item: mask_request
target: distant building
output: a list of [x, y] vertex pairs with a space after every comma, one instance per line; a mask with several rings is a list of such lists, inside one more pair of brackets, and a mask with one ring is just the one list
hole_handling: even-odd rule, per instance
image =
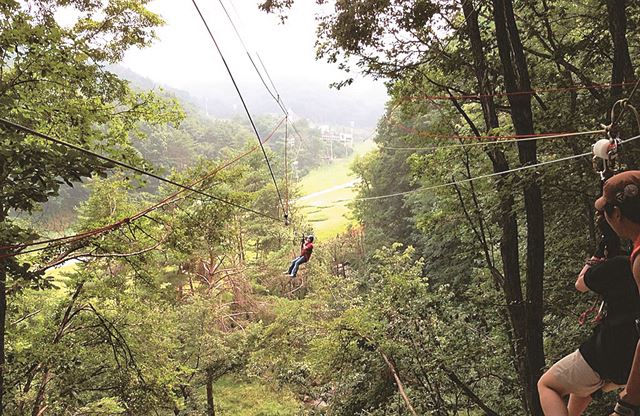
[[[354, 141], [353, 126], [350, 132], [340, 132], [329, 126], [320, 126], [321, 132], [321, 140], [328, 144], [329, 144], [329, 153], [327, 157], [330, 161], [338, 157], [349, 157], [349, 150], [353, 150], [354, 146]], [[334, 143], [339, 143], [343, 145], [345, 154], [344, 155], [338, 155], [334, 154]]]

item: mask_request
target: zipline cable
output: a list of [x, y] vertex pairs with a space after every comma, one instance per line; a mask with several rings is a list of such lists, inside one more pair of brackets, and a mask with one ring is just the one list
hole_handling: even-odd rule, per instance
[[288, 168], [288, 114], [285, 117], [286, 122], [285, 123], [285, 129], [284, 152], [284, 166], [285, 188], [285, 203], [286, 209], [285, 214], [287, 217], [287, 221], [289, 220], [288, 216], [289, 212], [289, 191]]
[[[255, 54], [269, 81], [278, 98], [282, 97], [279, 92], [262, 59], [258, 51], [256, 49]], [[235, 6], [232, 0], [229, 3], [235, 14], [240, 20], [240, 24], [243, 25], [242, 19], [238, 11]], [[282, 104], [284, 107], [284, 103], [282, 100]], [[232, 20], [231, 18], [228, 19]], [[285, 110], [286, 112], [286, 105]]]
[[[0, 250], [11, 250], [25, 248], [25, 247], [62, 242], [59, 246], [112, 231], [125, 224], [128, 224], [142, 217], [144, 217], [149, 213], [165, 206], [173, 202], [179, 196], [183, 193], [191, 191], [182, 189], [169, 195], [158, 202], [146, 208], [131, 216], [108, 225], [74, 235], [61, 237], [33, 242], [0, 247]], [[194, 187], [214, 176], [221, 171], [234, 164], [243, 158], [257, 150], [259, 146], [256, 145], [245, 152], [238, 155], [218, 166], [210, 172], [188, 185]], [[271, 139], [285, 120], [283, 117], [280, 121], [263, 142], [264, 144]], [[35, 250], [24, 251], [14, 254], [25, 254], [32, 252], [54, 247], [49, 246]], [[209, 188], [206, 186], [199, 190], [201, 191]]]
[[[403, 126], [401, 130], [408, 134], [413, 134], [417, 136], [429, 138], [440, 139], [459, 140], [463, 139], [470, 140], [481, 140], [504, 141], [507, 139], [517, 139], [542, 138], [545, 136], [552, 137], [561, 136], [574, 133], [572, 132], [551, 132], [543, 134], [525, 134], [503, 135], [466, 135], [454, 134], [448, 135], [443, 133], [427, 131], [423, 131], [412, 128], [408, 128]], [[399, 126], [396, 124], [392, 124], [392, 126]]]
[[[229, 205], [265, 218], [271, 219], [277, 221], [281, 221], [277, 218], [272, 216], [221, 198], [201, 191], [186, 185], [182, 184], [128, 164], [97, 153], [83, 148], [79, 146], [58, 139], [0, 117], [0, 123], [26, 133], [63, 146], [68, 147], [99, 159], [141, 174], [178, 187], [210, 198], [222, 203]], [[259, 144], [262, 146], [262, 142]]]
[[[582, 132], [551, 134], [526, 135], [524, 138], [516, 139], [511, 139], [515, 136], [444, 136], [443, 138], [460, 138], [464, 139], [474, 137], [482, 138], [485, 137], [492, 137], [497, 140], [489, 141], [466, 143], [445, 145], [424, 147], [403, 147], [381, 146], [378, 148], [381, 150], [408, 151], [418, 151], [437, 150], [445, 148], [464, 148], [473, 146], [496, 145], [506, 143], [511, 143], [561, 138], [600, 134], [605, 132], [607, 130], [601, 129], [602, 130], [597, 130]], [[501, 137], [506, 138], [510, 140], [500, 140]]]
[[[223, 0], [218, 0], [224, 12], [250, 61], [259, 77], [266, 90], [280, 108], [284, 115], [289, 116], [289, 112], [283, 98], [273, 80], [258, 51], [255, 51], [255, 55], [267, 78], [271, 85], [271, 89], [267, 84], [263, 76], [256, 64], [238, 28], [223, 2]], [[291, 120], [287, 119], [297, 137], [302, 143], [303, 137]], [[232, 2], [230, 4], [238, 17], [240, 17]]]
[[[218, 1], [231, 25], [254, 69], [263, 85], [270, 95], [274, 100], [283, 112], [284, 115], [288, 115], [286, 110], [281, 102], [279, 94], [269, 76], [269, 81], [270, 81], [275, 91], [271, 91], [271, 90], [257, 66], [242, 37], [232, 18], [222, 0], [218, 0]], [[265, 67], [265, 72], [267, 76], [266, 69]]]
[[278, 98], [281, 102], [284, 107], [284, 111], [288, 113], [288, 110], [286, 110], [286, 105], [285, 105], [281, 95], [278, 90], [263, 61], [259, 53], [256, 51], [255, 53], [257, 58], [261, 65], [271, 85], [276, 93]]
[[201, 11], [197, 4], [196, 0], [191, 0], [213, 42], [218, 53], [221, 58], [230, 78], [239, 97], [256, 136], [262, 150], [262, 152], [270, 173], [279, 199], [280, 204], [285, 214], [286, 212], [282, 197], [273, 171], [255, 123], [247, 106], [243, 96], [238, 86], [231, 70], [221, 50], [215, 37]]
[[[520, 167], [498, 172], [478, 176], [457, 181], [453, 181], [437, 185], [427, 187], [423, 187], [412, 190], [390, 194], [368, 197], [364, 197], [349, 199], [342, 199], [333, 201], [329, 201], [329, 203], [336, 203], [356, 201], [361, 201], [376, 200], [408, 195], [410, 194], [432, 190], [471, 182], [480, 179], [484, 179], [521, 171], [546, 165], [553, 164], [592, 155], [592, 151], [584, 153], [570, 156]], [[640, 135], [638, 135], [623, 141], [622, 143], [627, 143], [639, 139]]]

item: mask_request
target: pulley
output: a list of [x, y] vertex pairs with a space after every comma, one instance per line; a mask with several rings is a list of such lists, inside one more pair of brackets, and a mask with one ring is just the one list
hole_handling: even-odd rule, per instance
[[593, 166], [595, 171], [599, 174], [602, 181], [604, 181], [615, 174], [617, 170], [617, 158], [622, 146], [622, 141], [618, 135], [612, 137], [609, 132], [606, 138], [600, 139], [592, 146], [593, 158]]

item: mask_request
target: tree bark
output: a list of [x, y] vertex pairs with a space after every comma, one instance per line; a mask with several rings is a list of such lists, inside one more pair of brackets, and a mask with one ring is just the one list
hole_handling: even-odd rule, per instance
[[215, 408], [213, 390], [213, 375], [207, 370], [206, 388], [207, 396], [207, 416], [215, 416]]
[[393, 365], [391, 361], [382, 351], [378, 349], [379, 353], [387, 365], [393, 376], [397, 386], [399, 393], [403, 399], [408, 409], [413, 416], [417, 416], [417, 414], [404, 390], [403, 384], [394, 365]]
[[480, 408], [488, 416], [499, 416], [497, 412], [492, 409], [477, 396], [470, 387], [459, 378], [456, 373], [445, 368], [443, 370], [449, 379], [462, 390], [465, 395]]
[[[566, 86], [573, 86], [574, 83], [571, 74], [575, 75], [597, 101], [601, 101], [605, 98], [601, 91], [593, 87], [595, 83], [584, 71], [567, 60], [565, 52], [569, 48], [557, 40], [553, 30], [553, 26], [549, 19], [552, 12], [549, 7], [548, 0], [542, 0], [543, 12], [538, 12], [536, 8], [536, 2], [526, 2], [536, 17], [540, 19], [543, 25], [546, 36], [540, 31], [535, 30], [535, 24], [531, 28], [534, 35], [540, 42], [546, 53], [542, 52], [530, 47], [525, 50], [535, 56], [555, 62], [559, 72], [564, 72], [564, 78], [568, 81]], [[575, 95], [574, 91], [571, 95]]]
[[[3, 416], [3, 407], [4, 403], [3, 401], [4, 385], [5, 363], [5, 339], [6, 317], [6, 308], [7, 304], [6, 291], [6, 264], [5, 259], [0, 259], [0, 416]], [[0, 254], [4, 254], [4, 251], [0, 250]]]
[[[5, 338], [6, 322], [7, 292], [7, 268], [8, 258], [1, 258], [0, 261], [0, 416], [3, 416], [4, 402], [4, 378], [6, 361], [5, 360]], [[0, 224], [4, 223], [6, 216], [4, 211], [4, 207], [0, 206]], [[7, 253], [5, 250], [0, 250], [0, 255], [3, 255]], [[0, 244], [4, 245], [9, 242], [0, 240]]]
[[[77, 286], [66, 309], [62, 319], [52, 341], [52, 345], [58, 344], [62, 339], [69, 324], [75, 315], [73, 309], [80, 294], [83, 288], [84, 282], [80, 282]], [[46, 388], [52, 377], [49, 365], [45, 364], [43, 368], [43, 374], [42, 379], [33, 407], [32, 416], [40, 416], [48, 406], [45, 405], [46, 393]]]
[[[521, 286], [518, 232], [517, 217], [513, 209], [514, 203], [513, 195], [505, 186], [505, 176], [501, 176], [496, 180], [495, 184], [499, 199], [500, 215], [499, 223], [501, 228], [500, 249], [502, 264], [502, 281], [498, 282], [503, 291], [507, 307], [508, 321], [504, 323], [511, 328], [512, 333], [515, 368], [522, 384], [527, 386], [527, 373], [524, 358], [526, 354], [526, 317]], [[485, 123], [487, 131], [500, 126], [494, 102], [492, 97], [493, 89], [488, 80], [484, 49], [478, 22], [478, 13], [471, 2], [465, 0], [463, 7], [467, 30], [474, 59], [474, 65]], [[505, 153], [493, 146], [487, 153], [493, 165], [493, 171], [497, 173], [509, 170], [509, 166]], [[523, 407], [527, 408], [527, 398], [523, 395]]]
[[[527, 298], [525, 313], [526, 324], [524, 328], [526, 353], [525, 360], [526, 382], [525, 386], [530, 414], [543, 416], [536, 386], [544, 365], [543, 324], [544, 224], [543, 206], [541, 190], [535, 179], [527, 181], [524, 185], [524, 197], [527, 226], [526, 290]], [[514, 15], [512, 0], [493, 0], [493, 9], [497, 44], [502, 65], [506, 91], [510, 93], [527, 92], [531, 90], [528, 68]], [[531, 135], [534, 131], [530, 94], [509, 94], [508, 99], [510, 104], [512, 121], [517, 135]], [[537, 150], [535, 141], [518, 142], [519, 159], [522, 165], [537, 164]]]
[[43, 407], [42, 404], [44, 403], [46, 394], [46, 385], [50, 382], [51, 378], [51, 374], [49, 368], [45, 368], [42, 378], [42, 381], [37, 394], [32, 412], [32, 416], [38, 416], [42, 414], [43, 410], [46, 406]]
[[[627, 26], [626, 9], [626, 0], [606, 0], [609, 31], [612, 39], [614, 54], [611, 79], [611, 84], [619, 84], [628, 81], [634, 80], [634, 73], [629, 51], [626, 35]], [[622, 94], [623, 90], [623, 86], [613, 86], [611, 89], [611, 94], [613, 98], [619, 98]]]

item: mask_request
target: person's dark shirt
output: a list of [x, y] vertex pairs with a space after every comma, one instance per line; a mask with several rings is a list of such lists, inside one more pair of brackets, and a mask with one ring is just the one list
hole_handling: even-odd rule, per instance
[[600, 264], [593, 266], [585, 273], [584, 278], [585, 285], [592, 291], [601, 295], [607, 306], [607, 315], [595, 329], [593, 334], [580, 346], [580, 350], [586, 362], [604, 379], [612, 381], [617, 384], [626, 384], [635, 352], [638, 336], [634, 322], [640, 310], [640, 299], [637, 286], [634, 280], [628, 256], [617, 256]]

